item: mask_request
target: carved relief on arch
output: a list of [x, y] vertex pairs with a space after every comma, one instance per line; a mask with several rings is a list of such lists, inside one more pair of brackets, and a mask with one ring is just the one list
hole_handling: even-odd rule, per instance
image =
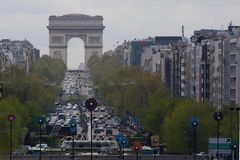
[[87, 37], [86, 39], [87, 36], [85, 35], [81, 35], [76, 34], [72, 35], [66, 35], [65, 37], [65, 41], [67, 45], [70, 39], [71, 40], [73, 38], [80, 38], [84, 43], [86, 46], [86, 41]]
[[88, 44], [100, 44], [101, 45], [102, 44], [101, 39], [101, 37], [99, 36], [89, 36], [88, 39]]
[[64, 36], [51, 36], [50, 41], [51, 44], [64, 44]]

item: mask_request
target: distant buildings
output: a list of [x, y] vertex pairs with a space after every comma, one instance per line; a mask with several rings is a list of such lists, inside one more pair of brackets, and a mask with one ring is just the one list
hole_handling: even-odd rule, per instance
[[240, 86], [239, 82], [240, 78], [237, 72], [240, 73], [240, 61], [239, 57], [240, 53], [240, 40], [239, 42], [240, 34], [240, 27], [236, 26], [229, 26], [228, 30], [205, 30], [195, 31], [193, 36], [191, 37], [192, 49], [192, 54], [190, 63], [192, 67], [191, 75], [192, 80], [190, 88], [191, 90], [191, 97], [192, 97], [199, 101], [207, 101], [211, 102], [215, 106], [220, 107], [224, 104], [240, 104], [240, 93], [238, 89]]
[[7, 67], [13, 64], [20, 68], [25, 68], [28, 73], [30, 69], [35, 61], [39, 58], [40, 58], [40, 51], [37, 49], [32, 47], [34, 46], [27, 40], [20, 41], [18, 40], [12, 41], [8, 39], [4, 39], [0, 40], [0, 70], [1, 72], [5, 70], [6, 68]]
[[124, 41], [123, 44], [118, 46], [115, 51], [122, 63], [125, 67], [130, 65], [140, 67], [145, 71], [160, 76], [165, 85], [172, 90], [172, 96], [177, 97], [186, 97], [194, 99], [198, 101], [207, 101], [216, 107], [220, 107], [224, 104], [240, 104], [240, 73], [240, 60], [240, 27], [230, 25], [227, 30], [212, 30], [204, 29], [195, 31], [190, 40], [182, 36], [159, 36], [142, 40]]

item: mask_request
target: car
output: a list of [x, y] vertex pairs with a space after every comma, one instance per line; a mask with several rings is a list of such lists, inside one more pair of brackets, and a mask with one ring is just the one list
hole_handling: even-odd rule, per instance
[[100, 112], [105, 112], [106, 110], [105, 106], [104, 108], [103, 106], [100, 110]]
[[199, 156], [203, 157], [206, 156], [206, 153], [204, 152], [200, 152], [195, 155]]
[[100, 115], [99, 118], [99, 119], [103, 119], [104, 115]]
[[88, 110], [84, 107], [81, 108], [82, 112], [86, 112]]
[[48, 145], [46, 143], [42, 143], [41, 145], [41, 149], [40, 148], [40, 144], [37, 144], [33, 147], [28, 146], [28, 152], [31, 153], [39, 151], [38, 152], [41, 150], [42, 153], [43, 152], [48, 148]]
[[94, 130], [94, 134], [100, 134], [101, 132], [101, 130], [97, 128]]
[[77, 109], [77, 106], [73, 106], [72, 109], [75, 110]]
[[106, 132], [106, 136], [111, 135], [112, 137], [113, 133], [112, 129], [107, 129]]
[[64, 109], [69, 110], [71, 109], [71, 106], [65, 106], [67, 107]]
[[111, 128], [111, 125], [106, 123], [105, 126], [107, 128]]

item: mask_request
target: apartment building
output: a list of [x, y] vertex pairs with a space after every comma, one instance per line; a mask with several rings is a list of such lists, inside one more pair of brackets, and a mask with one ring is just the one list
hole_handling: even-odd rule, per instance
[[240, 104], [240, 61], [240, 26], [229, 26], [228, 31], [229, 35], [228, 39], [225, 40], [226, 46], [227, 48], [225, 49], [229, 55], [229, 65], [226, 71], [228, 68], [229, 76], [225, 78], [227, 78], [229, 82], [229, 88], [225, 87], [226, 91], [225, 90], [226, 94], [225, 102], [227, 102], [229, 97], [229, 104]]
[[12, 64], [17, 66], [17, 67], [26, 69], [26, 70], [28, 73], [30, 69], [35, 61], [39, 58], [40, 58], [40, 52], [38, 49], [34, 48], [32, 44], [28, 41], [26, 40], [20, 41], [18, 40], [12, 41], [8, 39], [4, 39], [0, 40], [0, 70], [3, 71], [9, 66], [12, 65]]
[[164, 84], [172, 90], [172, 95], [175, 97], [185, 97], [194, 99], [200, 102], [206, 101], [211, 103], [214, 106], [220, 108], [224, 104], [240, 104], [240, 30], [240, 26], [233, 26], [230, 24], [227, 30], [202, 29], [196, 31], [195, 30], [189, 41], [186, 37], [168, 36], [160, 36], [146, 40], [138, 41], [125, 41], [118, 50], [118, 55], [121, 55], [122, 63], [126, 66], [131, 65], [140, 67], [145, 71], [156, 75], [160, 75]]
[[171, 70], [172, 64], [171, 66], [172, 59], [171, 55], [170, 48], [166, 46], [152, 45], [151, 46], [145, 47], [144, 46], [143, 51], [141, 54], [141, 68], [145, 71], [151, 73], [155, 75], [159, 75], [161, 77], [162, 81], [166, 86], [170, 88], [172, 79], [171, 76], [172, 71]]
[[239, 46], [240, 28], [236, 26], [230, 26], [228, 30], [205, 30], [195, 31], [193, 36], [191, 38], [193, 52], [191, 56], [191, 62], [192, 66], [190, 67], [191, 77], [191, 95], [189, 96], [199, 101], [206, 101], [210, 102], [214, 106], [220, 108], [224, 104], [239, 104], [240, 94], [238, 88], [240, 89], [240, 75], [236, 73], [240, 73], [240, 64], [237, 63], [240, 59]]
[[183, 40], [178, 42], [178, 43], [171, 44], [172, 64], [172, 93], [174, 97], [190, 97], [190, 57], [192, 52], [191, 51], [191, 45], [187, 39], [185, 37]]

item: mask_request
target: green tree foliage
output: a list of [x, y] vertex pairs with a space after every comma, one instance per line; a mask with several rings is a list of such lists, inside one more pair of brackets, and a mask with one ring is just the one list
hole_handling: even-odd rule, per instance
[[[227, 106], [223, 106], [221, 112], [222, 112], [224, 116], [222, 121], [220, 121], [220, 136], [225, 137], [231, 137], [233, 142], [237, 142], [238, 141], [237, 136], [239, 132], [238, 130], [237, 123], [238, 125], [237, 118], [238, 114], [239, 114], [236, 110], [235, 106], [229, 106], [225, 105]], [[230, 110], [231, 107], [234, 107], [234, 110]]]
[[[4, 97], [13, 96], [17, 97], [20, 102], [26, 107], [31, 114], [29, 116], [33, 118], [33, 120], [36, 115], [42, 114], [53, 110], [53, 104], [58, 93], [59, 92], [57, 87], [53, 86], [49, 86], [48, 83], [45, 78], [32, 74], [28, 74], [22, 70], [13, 66], [9, 68], [3, 73], [2, 73], [0, 77], [2, 81], [6, 82], [8, 82], [4, 84]], [[28, 122], [32, 124], [32, 121]]]
[[[198, 151], [203, 151], [207, 152], [208, 148], [208, 138], [212, 137], [216, 137], [216, 122], [213, 118], [213, 114], [215, 111], [214, 107], [206, 103], [200, 103], [193, 100], [172, 98], [169, 90], [165, 87], [161, 80], [161, 77], [145, 73], [141, 70], [133, 67], [123, 67], [116, 56], [111, 54], [109, 55], [105, 55], [100, 58], [96, 56], [91, 58], [88, 65], [95, 85], [97, 85], [102, 99], [108, 104], [112, 106], [123, 116], [125, 111], [137, 116], [143, 122], [144, 128], [151, 132], [160, 136], [160, 143], [165, 143], [168, 147], [168, 151], [171, 153], [186, 154], [193, 151], [193, 130], [190, 126], [190, 118], [194, 116], [199, 117], [200, 123], [197, 129], [197, 141]], [[238, 128], [234, 124], [236, 121], [236, 111], [235, 113], [235, 117], [231, 117], [232, 114], [228, 108], [224, 107], [222, 111], [224, 115], [224, 119], [220, 123], [220, 137], [231, 137], [231, 129], [232, 127], [233, 133]], [[230, 122], [232, 120], [234, 126], [231, 127]], [[232, 133], [235, 140], [236, 138], [236, 134]]]
[[[3, 89], [4, 93], [3, 97], [0, 101], [0, 113], [1, 117], [0, 121], [7, 117], [7, 113], [12, 113], [17, 115], [16, 128], [16, 132], [14, 131], [18, 136], [15, 135], [16, 139], [14, 142], [16, 144], [20, 144], [19, 137], [22, 133], [22, 128], [27, 128], [31, 131], [38, 128], [37, 123], [37, 118], [41, 115], [54, 110], [54, 102], [56, 98], [59, 93], [59, 87], [57, 86], [50, 85], [48, 80], [62, 80], [64, 75], [65, 66], [61, 64], [61, 61], [52, 60], [46, 57], [42, 59], [48, 59], [48, 65], [52, 66], [44, 69], [47, 73], [51, 73], [50, 75], [46, 74], [39, 74], [36, 72], [28, 74], [23, 70], [18, 68], [15, 66], [11, 66], [4, 71], [5, 72], [0, 73], [0, 81], [4, 82]], [[7, 121], [2, 121], [4, 123], [0, 122], [1, 133], [8, 133], [6, 125]], [[5, 142], [6, 138], [0, 138], [2, 140], [0, 144], [0, 148], [3, 153], [7, 147]], [[56, 78], [51, 79], [50, 76], [56, 76]], [[39, 66], [39, 63], [35, 65]], [[34, 66], [33, 68], [39, 68]], [[60, 71], [60, 74], [56, 73]], [[4, 134], [0, 136], [5, 136]], [[50, 77], [43, 77], [48, 76]]]
[[115, 56], [111, 54], [105, 54], [102, 58], [96, 57], [91, 57], [88, 64], [94, 82], [99, 88], [99, 92], [104, 101], [116, 108], [117, 111], [122, 115], [124, 115], [126, 111], [136, 115], [142, 119], [143, 119], [146, 109], [149, 103], [149, 98], [153, 95], [159, 92], [166, 92], [163, 94], [167, 95], [168, 93], [167, 89], [163, 85], [160, 79], [160, 77], [151, 75], [143, 72], [143, 71], [133, 67], [129, 67], [125, 68], [120, 64], [119, 59]]
[[148, 109], [145, 114], [144, 121], [144, 125], [146, 128], [148, 130], [156, 134], [160, 135], [160, 138], [162, 138], [161, 135], [161, 127], [165, 118], [169, 116], [175, 107], [176, 103], [174, 100], [166, 96], [168, 95], [160, 95], [163, 93], [160, 93], [155, 95], [150, 98], [150, 103]]
[[9, 97], [0, 101], [0, 147], [0, 153], [7, 153], [9, 149], [10, 135], [10, 123], [7, 118], [7, 115], [12, 114], [16, 115], [16, 119], [13, 123], [13, 148], [15, 148], [18, 144], [22, 143], [23, 138], [22, 135], [23, 128], [29, 120], [28, 115], [29, 117], [29, 115], [26, 108], [18, 101], [16, 97]]
[[[214, 129], [215, 122], [212, 117], [213, 113], [214, 113], [212, 109], [206, 104], [202, 103], [198, 103], [194, 101], [188, 100], [178, 100], [178, 101], [175, 107], [171, 113], [165, 117], [164, 121], [161, 127], [162, 131], [162, 141], [167, 143], [170, 152], [175, 153], [179, 153], [183, 154], [188, 152], [187, 149], [193, 147], [192, 140], [193, 134], [192, 130], [193, 130], [190, 126], [190, 119], [195, 116], [199, 118], [200, 122], [200, 123], [197, 129], [197, 141], [198, 151], [207, 151], [208, 138], [210, 137], [214, 137], [215, 130]], [[189, 145], [189, 140], [191, 145], [190, 147]]]
[[49, 99], [51, 103], [52, 102], [56, 95], [58, 90], [56, 87], [49, 86], [47, 81], [45, 79], [32, 74], [28, 74], [22, 70], [15, 67], [9, 67], [5, 72], [1, 74], [1, 80], [7, 82], [4, 86], [4, 96], [9, 96], [13, 95], [17, 97], [23, 103], [31, 103], [32, 101], [39, 102], [37, 103], [44, 108], [42, 108], [45, 112], [52, 104], [49, 105]]
[[63, 61], [59, 59], [54, 59], [47, 55], [43, 55], [34, 65], [32, 69], [32, 73], [36, 74], [43, 77], [48, 78], [46, 79], [50, 82], [55, 81], [62, 81], [64, 77], [66, 69], [66, 67]]

